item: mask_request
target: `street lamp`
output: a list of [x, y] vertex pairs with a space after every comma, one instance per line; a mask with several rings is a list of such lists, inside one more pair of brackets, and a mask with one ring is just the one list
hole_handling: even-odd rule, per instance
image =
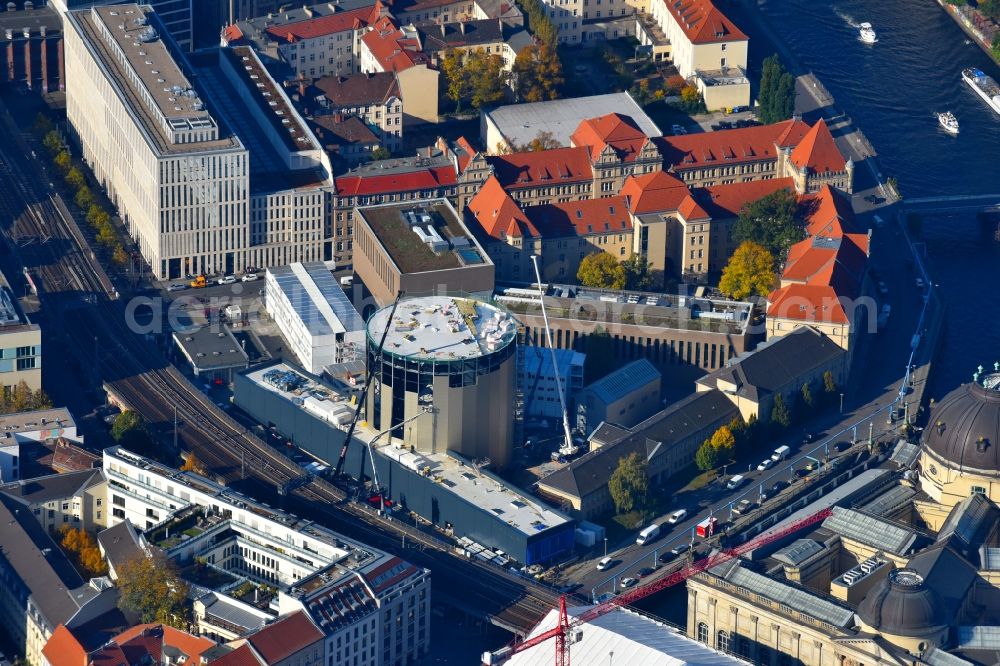
[[608, 553], [608, 539], [606, 536], [604, 539], [604, 557], [607, 557]]
[[839, 395], [840, 397], [840, 413], [843, 414], [843, 402], [844, 394], [842, 391]]

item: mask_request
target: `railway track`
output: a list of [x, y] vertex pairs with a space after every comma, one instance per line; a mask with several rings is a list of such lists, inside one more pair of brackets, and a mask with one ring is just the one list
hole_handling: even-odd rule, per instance
[[[224, 484], [252, 481], [262, 490], [278, 491], [303, 482], [288, 493], [287, 504], [335, 530], [389, 552], [395, 552], [418, 565], [432, 569], [434, 593], [512, 630], [526, 632], [558, 602], [556, 593], [494, 567], [457, 556], [443, 540], [406, 524], [380, 517], [366, 507], [350, 503], [342, 490], [320, 479], [302, 479], [302, 469], [232, 419], [172, 366], [155, 346], [127, 327], [124, 304], [110, 297], [113, 287], [95, 266], [84, 236], [65, 218], [57, 206], [27, 175], [31, 171], [40, 176], [36, 166], [15, 160], [0, 147], [0, 174], [10, 186], [0, 189], [0, 222], [11, 249], [31, 268], [39, 286], [39, 299], [67, 336], [82, 366], [89, 362], [112, 391], [153, 425], [182, 424], [177, 434], [178, 447], [193, 452]], [[94, 352], [95, 340], [105, 342], [99, 354]]]

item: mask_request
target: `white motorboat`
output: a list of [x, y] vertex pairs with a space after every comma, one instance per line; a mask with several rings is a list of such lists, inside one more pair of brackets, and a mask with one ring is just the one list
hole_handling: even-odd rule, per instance
[[871, 23], [867, 22], [860, 23], [859, 30], [860, 40], [867, 44], [875, 44], [878, 40], [877, 34], [873, 28]]
[[952, 112], [948, 111], [949, 112], [939, 113], [937, 115], [939, 122], [943, 129], [952, 134], [959, 134], [959, 125], [956, 118]]

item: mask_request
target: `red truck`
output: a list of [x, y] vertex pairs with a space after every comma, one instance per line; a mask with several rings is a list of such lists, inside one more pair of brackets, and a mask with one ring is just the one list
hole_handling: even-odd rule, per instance
[[696, 531], [697, 536], [702, 537], [709, 537], [713, 535], [717, 526], [717, 519], [713, 517], [704, 520], [697, 524]]

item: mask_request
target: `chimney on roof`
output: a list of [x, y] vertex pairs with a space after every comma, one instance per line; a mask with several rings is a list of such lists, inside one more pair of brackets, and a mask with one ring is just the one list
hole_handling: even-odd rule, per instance
[[446, 35], [446, 28], [444, 24], [443, 23], [440, 27], [441, 29], [441, 33], [442, 37], [445, 37]]
[[460, 21], [459, 23], [459, 27], [461, 34], [465, 35], [466, 29], [466, 25], [464, 21]]

